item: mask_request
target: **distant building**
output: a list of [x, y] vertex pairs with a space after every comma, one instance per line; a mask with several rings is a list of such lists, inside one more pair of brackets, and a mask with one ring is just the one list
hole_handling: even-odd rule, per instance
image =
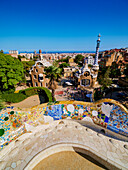
[[16, 50], [9, 50], [9, 56], [10, 54], [13, 58], [14, 57], [18, 58], [18, 51]]
[[117, 68], [120, 69], [121, 73], [121, 77], [125, 76], [123, 75], [124, 69], [125, 69], [127, 64], [128, 64], [128, 55], [127, 48], [125, 49], [110, 49], [112, 50], [102, 52], [102, 56], [99, 64], [101, 68], [102, 67], [103, 69], [103, 67], [112, 66], [114, 62], [115, 63], [118, 65]]
[[98, 64], [102, 67], [109, 66], [111, 66], [113, 62], [116, 62], [117, 63], [121, 60], [123, 60], [123, 56], [121, 52], [121, 49], [112, 49], [109, 51], [105, 51], [102, 53], [102, 57], [100, 63]]
[[[79, 87], [83, 89], [92, 88], [93, 88], [97, 87], [98, 83], [97, 84], [97, 79], [99, 67], [98, 62], [99, 49], [100, 41], [100, 34], [99, 34], [97, 42], [96, 52], [95, 59], [93, 63], [93, 66], [90, 68], [88, 68], [88, 64], [85, 56], [84, 63], [84, 64], [82, 68], [78, 70], [75, 74], [76, 79], [76, 83], [78, 86]], [[91, 59], [91, 64], [92, 62], [92, 57]]]
[[51, 64], [45, 60], [41, 60], [43, 61], [37, 61], [36, 60], [35, 65], [33, 65], [29, 73], [31, 78], [31, 82], [33, 87], [47, 87], [47, 85], [49, 81], [46, 77], [45, 79], [46, 74], [45, 76], [44, 72], [44, 68], [50, 66], [51, 66]]
[[72, 77], [73, 77], [73, 73], [75, 72], [75, 68], [70, 67], [66, 67], [65, 69], [64, 67], [64, 76], [65, 78]]
[[74, 66], [74, 67], [78, 65], [75, 63], [73, 58], [69, 58], [68, 62], [70, 66]]
[[20, 53], [19, 55], [23, 57], [23, 56], [27, 59], [29, 60], [34, 58], [32, 57], [34, 56], [33, 53]]
[[90, 65], [88, 64], [93, 65], [94, 64], [94, 60], [93, 56], [88, 56], [87, 59], [87, 64]]

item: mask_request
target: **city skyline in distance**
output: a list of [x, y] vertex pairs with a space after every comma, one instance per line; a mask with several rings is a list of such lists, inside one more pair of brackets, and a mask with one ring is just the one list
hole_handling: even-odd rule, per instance
[[66, 0], [62, 2], [58, 0], [53, 1], [51, 0], [45, 1], [37, 0], [36, 2], [33, 0], [26, 0], [12, 1], [8, 0], [0, 2], [2, 7], [0, 13], [1, 17], [0, 38], [0, 49], [7, 51], [15, 49], [19, 51], [32, 51], [40, 49], [43, 51], [95, 51], [97, 37], [100, 32], [101, 36], [101, 43], [100, 50], [105, 50], [115, 48], [123, 48], [128, 47], [128, 22], [126, 22], [128, 17], [127, 9], [128, 1], [126, 0], [108, 0], [107, 2], [91, 0], [90, 2], [83, 0], [75, 1], [71, 0], [70, 2]]

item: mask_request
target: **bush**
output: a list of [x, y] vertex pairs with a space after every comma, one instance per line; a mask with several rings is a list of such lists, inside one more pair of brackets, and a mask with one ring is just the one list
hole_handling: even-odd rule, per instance
[[5, 99], [6, 102], [17, 103], [27, 98], [26, 97], [24, 94], [14, 93], [9, 93], [11, 94], [4, 93], [3, 95], [2, 93], [2, 98]]
[[2, 98], [5, 99], [6, 102], [17, 103], [27, 98], [28, 97], [35, 95], [38, 95], [36, 94], [44, 96], [46, 100], [46, 102], [52, 102], [52, 95], [51, 93], [47, 88], [43, 87], [31, 87], [29, 88], [28, 88], [24, 90], [20, 90], [19, 93], [7, 93], [7, 92], [3, 94], [2, 93]]

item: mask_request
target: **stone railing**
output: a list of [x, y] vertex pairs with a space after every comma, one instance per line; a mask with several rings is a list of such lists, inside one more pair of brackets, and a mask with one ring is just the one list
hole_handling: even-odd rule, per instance
[[11, 108], [3, 109], [0, 113], [0, 150], [17, 138], [21, 135], [31, 130], [35, 127], [43, 124], [47, 124], [54, 120], [65, 119], [81, 120], [86, 121], [90, 121], [98, 125], [117, 133], [126, 136], [128, 136], [128, 112], [126, 108], [118, 102], [114, 100], [110, 99], [103, 99], [94, 103], [77, 101], [63, 101], [52, 103], [48, 103], [27, 109], [22, 110], [17, 108]]

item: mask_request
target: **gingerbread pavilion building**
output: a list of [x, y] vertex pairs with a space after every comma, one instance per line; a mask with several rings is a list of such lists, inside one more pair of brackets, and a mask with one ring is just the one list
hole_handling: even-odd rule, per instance
[[98, 86], [97, 78], [98, 74], [99, 67], [98, 62], [99, 49], [100, 43], [100, 33], [98, 36], [96, 51], [96, 53], [93, 66], [92, 67], [88, 67], [88, 65], [86, 61], [86, 57], [84, 60], [84, 64], [82, 68], [75, 73], [76, 80], [76, 84], [78, 84], [78, 88], [79, 87], [83, 89], [92, 88], [92, 89]]

